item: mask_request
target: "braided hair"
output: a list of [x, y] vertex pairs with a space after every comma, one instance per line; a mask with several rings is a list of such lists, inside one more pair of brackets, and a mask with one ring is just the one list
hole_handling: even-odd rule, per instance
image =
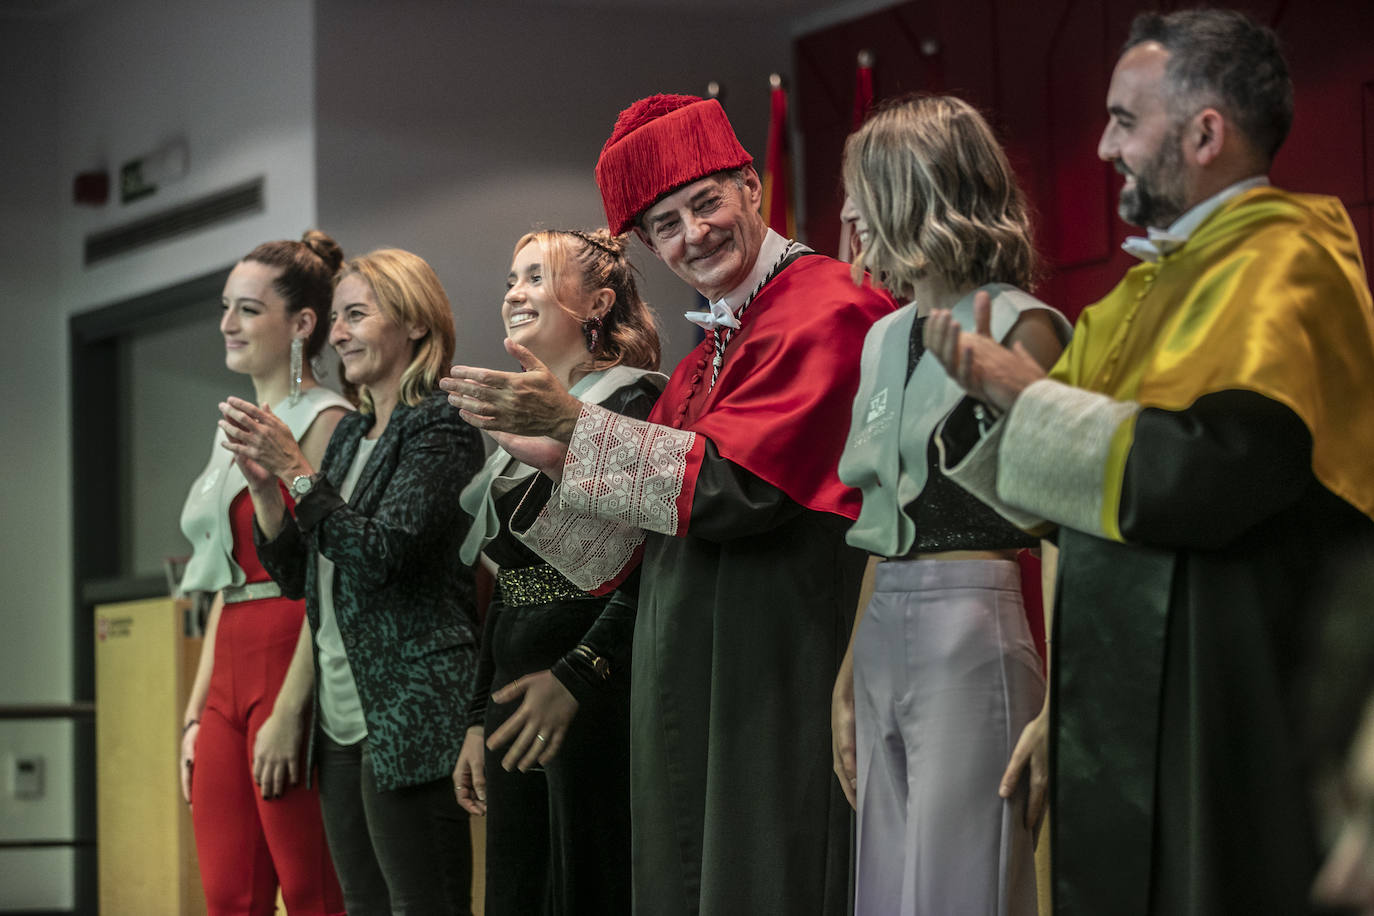
[[[584, 295], [608, 288], [614, 295], [614, 301], [602, 319], [591, 360], [593, 372], [619, 365], [655, 370], [660, 366], [660, 343], [653, 312], [639, 294], [634, 275], [635, 271], [628, 257], [628, 235], [613, 235], [605, 227], [593, 230], [541, 230], [524, 234], [515, 245], [515, 254], [532, 242], [537, 242], [542, 248], [544, 270], [554, 291], [575, 290]], [[559, 299], [558, 305], [580, 322], [587, 316], [576, 313]]]

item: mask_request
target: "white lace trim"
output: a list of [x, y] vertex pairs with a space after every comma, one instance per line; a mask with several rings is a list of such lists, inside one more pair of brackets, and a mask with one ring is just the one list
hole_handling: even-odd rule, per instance
[[685, 483], [686, 459], [696, 437], [694, 433], [629, 418], [595, 405], [584, 404], [567, 451], [559, 500], [565, 509], [668, 535], [676, 535], [680, 529], [677, 502]]
[[612, 521], [562, 509], [556, 491], [525, 533], [517, 535], [519, 539], [557, 569], [580, 589], [590, 591], [615, 579], [631, 560], [637, 547], [645, 540], [643, 530]]

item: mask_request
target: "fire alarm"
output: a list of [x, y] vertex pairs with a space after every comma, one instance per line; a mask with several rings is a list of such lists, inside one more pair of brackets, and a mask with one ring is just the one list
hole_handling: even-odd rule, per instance
[[79, 173], [75, 178], [73, 188], [73, 202], [80, 205], [99, 206], [104, 205], [109, 200], [110, 181], [109, 174], [104, 171], [90, 171]]

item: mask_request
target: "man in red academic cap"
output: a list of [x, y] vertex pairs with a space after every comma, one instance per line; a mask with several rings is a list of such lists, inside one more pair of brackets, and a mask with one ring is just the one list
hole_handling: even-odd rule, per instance
[[646, 98], [622, 112], [595, 170], [609, 224], [614, 232], [634, 231], [651, 251], [710, 302], [709, 310], [686, 316], [708, 329], [703, 342], [679, 364], [648, 422], [631, 420], [571, 398], [525, 349], [506, 344], [527, 371], [511, 374], [456, 366], [444, 386], [471, 422], [496, 433], [511, 450], [561, 483], [525, 497], [524, 539], [580, 587], [598, 592], [620, 587], [602, 619], [554, 670], [527, 677], [515, 746], [522, 765], [553, 756], [580, 694], [635, 671], [631, 702], [633, 865], [636, 914], [840, 914], [847, 904], [849, 807], [831, 771], [830, 692], [852, 623], [865, 558], [843, 541], [860, 499], [837, 480], [836, 468], [850, 416], [864, 334], [896, 304], [882, 292], [852, 284], [847, 267], [768, 230], [760, 213], [761, 183], [718, 102], [685, 95]]

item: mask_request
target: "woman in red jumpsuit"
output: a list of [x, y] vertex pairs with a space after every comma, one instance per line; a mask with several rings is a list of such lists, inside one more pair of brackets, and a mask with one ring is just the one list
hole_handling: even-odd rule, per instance
[[[215, 591], [198, 669], [184, 716], [181, 775], [183, 795], [190, 802], [202, 882], [210, 916], [273, 914], [278, 886], [290, 914], [343, 914], [342, 897], [325, 840], [317, 790], [302, 776], [302, 750], [313, 689], [313, 670], [303, 602], [286, 599], [259, 563], [252, 541], [252, 506], [242, 474], [220, 442], [225, 435], [217, 429], [209, 463], [191, 488], [180, 523], [194, 550], [182, 584], [183, 591]], [[227, 368], [251, 376], [257, 403], [270, 405], [292, 430], [306, 454], [318, 462], [337, 422], [352, 405], [315, 381], [310, 362], [325, 342], [334, 275], [342, 260], [342, 252], [329, 236], [312, 230], [300, 241], [275, 241], [258, 246], [231, 270], [221, 301]]]

